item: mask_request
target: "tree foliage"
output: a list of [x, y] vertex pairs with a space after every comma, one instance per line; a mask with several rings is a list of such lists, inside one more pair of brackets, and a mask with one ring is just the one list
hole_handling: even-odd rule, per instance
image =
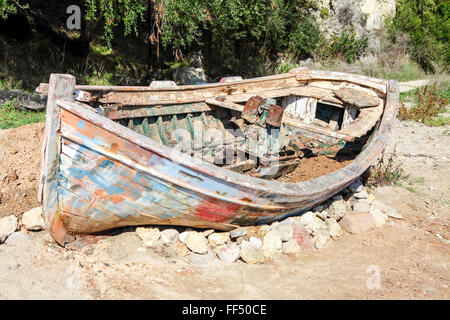
[[20, 0], [0, 0], [0, 18], [5, 19], [9, 16], [8, 15], [17, 13], [17, 8], [26, 8], [27, 6], [28, 5], [23, 5], [18, 1]]
[[427, 71], [435, 71], [435, 65], [440, 64], [448, 69], [450, 65], [450, 51], [449, 47], [450, 27], [449, 14], [450, 16], [450, 2], [445, 0], [425, 0], [423, 10], [423, 24], [421, 18], [421, 1], [397, 0], [397, 10], [390, 29], [390, 34], [392, 41], [396, 41], [396, 37], [402, 32], [408, 34], [410, 38], [410, 53], [415, 60]]

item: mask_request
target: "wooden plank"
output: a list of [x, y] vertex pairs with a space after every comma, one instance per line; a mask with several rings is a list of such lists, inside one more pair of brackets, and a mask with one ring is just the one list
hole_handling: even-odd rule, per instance
[[346, 127], [356, 119], [356, 116], [358, 111], [357, 109], [350, 106], [348, 106], [345, 108], [342, 126], [342, 130], [343, 129]]
[[379, 105], [374, 108], [367, 108], [361, 109], [359, 114], [357, 118], [353, 122], [349, 124], [344, 128], [337, 132], [344, 134], [353, 136], [357, 138], [363, 136], [372, 129], [383, 114], [383, 101], [380, 99]]
[[238, 172], [243, 172], [256, 168], [257, 165], [255, 161], [251, 159], [249, 159], [237, 163], [225, 166], [223, 167], [226, 169], [227, 169]]
[[239, 104], [228, 101], [221, 101], [214, 99], [208, 99], [204, 101], [206, 102], [205, 103], [212, 105], [218, 106], [224, 108], [225, 108], [236, 111], [241, 112], [244, 110], [244, 106]]
[[305, 111], [304, 122], [308, 124], [312, 124], [313, 123], [315, 118], [316, 118], [317, 103], [317, 99], [313, 98], [308, 98], [307, 102], [306, 103], [306, 107]]
[[177, 105], [165, 106], [161, 105], [148, 107], [146, 106], [137, 106], [115, 107], [111, 107], [109, 106], [101, 108], [104, 115], [108, 118], [114, 120], [125, 118], [151, 117], [158, 116], [171, 115], [191, 113], [198, 112], [204, 112], [214, 110], [205, 103], [195, 103], [193, 104], [181, 104]]
[[331, 137], [335, 139], [341, 140], [349, 142], [353, 142], [354, 141], [354, 137], [350, 135], [346, 134], [341, 134], [343, 133], [333, 131], [326, 128], [322, 128], [314, 125], [301, 122], [290, 119], [285, 119], [283, 122], [287, 125], [304, 129], [314, 134], [327, 136]]
[[63, 98], [72, 99], [73, 94], [76, 82], [75, 77], [70, 75], [56, 74], [51, 74], [49, 84], [46, 115], [45, 144], [44, 152], [42, 156], [43, 169], [41, 173], [40, 183], [42, 184], [42, 204], [47, 227], [48, 231], [59, 244], [63, 245], [74, 240], [74, 237], [68, 234], [60, 219], [58, 208], [58, 189], [59, 161], [61, 145], [60, 124], [60, 110], [57, 104], [58, 100]]

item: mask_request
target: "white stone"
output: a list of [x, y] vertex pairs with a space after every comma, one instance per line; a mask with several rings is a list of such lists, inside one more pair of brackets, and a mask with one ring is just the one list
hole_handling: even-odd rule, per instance
[[323, 220], [325, 220], [329, 214], [327, 210], [323, 210], [319, 212], [316, 212], [316, 216]]
[[42, 208], [40, 207], [36, 207], [26, 212], [22, 215], [21, 222], [22, 224], [27, 230], [32, 231], [37, 231], [45, 229], [46, 225], [44, 219], [42, 215]]
[[228, 240], [230, 240], [230, 236], [229, 233], [214, 233], [210, 235], [209, 234], [208, 240], [211, 246], [214, 247], [227, 243]]
[[356, 212], [369, 212], [370, 210], [370, 206], [365, 200], [361, 199], [354, 202], [353, 206], [353, 210]]
[[337, 200], [339, 201], [334, 201], [329, 207], [327, 211], [328, 213], [328, 217], [332, 218], [336, 220], [340, 220], [346, 213], [347, 208], [347, 203], [343, 200]]
[[259, 236], [264, 237], [270, 230], [270, 226], [265, 224], [266, 225], [262, 225], [258, 227], [257, 232]]
[[383, 226], [387, 221], [388, 218], [386, 214], [384, 213], [379, 209], [373, 206], [370, 209], [369, 213], [371, 214], [374, 220], [375, 224], [376, 227], [379, 228]]
[[152, 246], [160, 237], [160, 233], [159, 229], [155, 228], [152, 228], [138, 227], [135, 232], [138, 237], [148, 246]]
[[195, 231], [185, 231], [181, 233], [180, 233], [178, 237], [180, 242], [185, 243], [185, 240], [188, 235], [192, 233], [195, 233]]
[[300, 221], [302, 225], [306, 227], [307, 226], [312, 223], [316, 214], [314, 212], [310, 211], [309, 211], [304, 214], [300, 216]]
[[207, 254], [208, 252], [208, 243], [206, 239], [202, 234], [195, 232], [191, 232], [184, 238], [185, 242], [184, 242], [189, 249], [194, 252], [200, 254]]
[[241, 237], [247, 235], [247, 229], [243, 228], [238, 228], [229, 232], [231, 238], [236, 238]]
[[284, 254], [295, 254], [301, 251], [301, 249], [296, 240], [292, 239], [288, 241], [284, 243], [283, 242], [282, 250]]
[[344, 231], [334, 218], [330, 218], [325, 220], [326, 223], [328, 231], [331, 237], [331, 238], [335, 239], [343, 235], [344, 233]]
[[262, 249], [265, 250], [277, 250], [281, 249], [282, 245], [282, 241], [278, 234], [272, 231], [271, 231], [264, 236]]
[[207, 264], [215, 260], [215, 254], [210, 250], [206, 250], [208, 251], [204, 254], [200, 254], [193, 252], [191, 252], [187, 255], [186, 260], [188, 262], [192, 264], [199, 265], [203, 264]]
[[19, 226], [17, 218], [13, 215], [10, 215], [1, 219], [0, 220], [0, 244], [2, 244], [7, 238], [9, 236], [18, 229]]
[[257, 247], [262, 248], [263, 244], [262, 240], [261, 240], [258, 238], [254, 237], [250, 237], [248, 241], [249, 241], [250, 244]]
[[368, 204], [372, 204], [374, 202], [375, 198], [376, 197], [372, 194], [369, 194], [366, 201], [367, 201]]
[[365, 191], [364, 189], [359, 192], [353, 194], [353, 196], [357, 199], [366, 199], [368, 198], [368, 194], [366, 190]]
[[314, 237], [314, 246], [318, 249], [324, 248], [329, 240], [330, 240], [330, 233], [325, 229], [320, 229], [316, 235]]
[[249, 264], [259, 264], [264, 262], [264, 253], [263, 249], [255, 246], [251, 244], [247, 241], [245, 240], [241, 242], [240, 256], [243, 261]]
[[231, 245], [226, 245], [218, 247], [219, 248], [215, 251], [219, 259], [227, 263], [232, 263], [238, 260], [240, 256], [240, 250], [239, 246], [234, 243], [229, 244]]
[[170, 244], [177, 240], [179, 236], [179, 232], [175, 229], [166, 229], [160, 232], [160, 236], [164, 244]]
[[277, 235], [283, 241], [288, 241], [292, 238], [294, 230], [294, 228], [292, 224], [282, 223], [280, 223], [270, 231]]
[[326, 231], [327, 227], [324, 221], [317, 217], [313, 217], [313, 222], [305, 227], [308, 232], [312, 235], [314, 236], [320, 231], [318, 230], [325, 229]]

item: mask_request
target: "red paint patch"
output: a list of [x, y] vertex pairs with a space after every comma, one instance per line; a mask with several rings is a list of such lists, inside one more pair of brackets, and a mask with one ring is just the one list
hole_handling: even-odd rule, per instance
[[226, 222], [230, 220], [234, 216], [236, 212], [241, 206], [241, 205], [233, 203], [229, 203], [217, 201], [210, 201], [204, 200], [195, 210], [195, 214], [203, 220], [211, 222]]

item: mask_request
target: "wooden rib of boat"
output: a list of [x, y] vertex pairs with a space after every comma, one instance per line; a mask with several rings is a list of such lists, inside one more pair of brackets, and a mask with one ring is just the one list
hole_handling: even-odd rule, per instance
[[[39, 199], [42, 203], [49, 232], [60, 245], [71, 242], [76, 234], [91, 234], [122, 226], [145, 225], [174, 225], [231, 230], [237, 226], [265, 223], [304, 212], [331, 197], [357, 179], [376, 159], [386, 145], [397, 110], [399, 96], [398, 83], [356, 75], [299, 68], [289, 73], [259, 78], [191, 86], [178, 86], [155, 82], [150, 87], [79, 86], [72, 75], [51, 74], [49, 84], [40, 84], [39, 91], [48, 94], [46, 128], [43, 146]], [[334, 157], [340, 153], [352, 153], [355, 157], [346, 167], [317, 178], [297, 183], [283, 182], [278, 179], [300, 166], [308, 151], [311, 156], [324, 155]], [[269, 148], [261, 148], [261, 141]]]

